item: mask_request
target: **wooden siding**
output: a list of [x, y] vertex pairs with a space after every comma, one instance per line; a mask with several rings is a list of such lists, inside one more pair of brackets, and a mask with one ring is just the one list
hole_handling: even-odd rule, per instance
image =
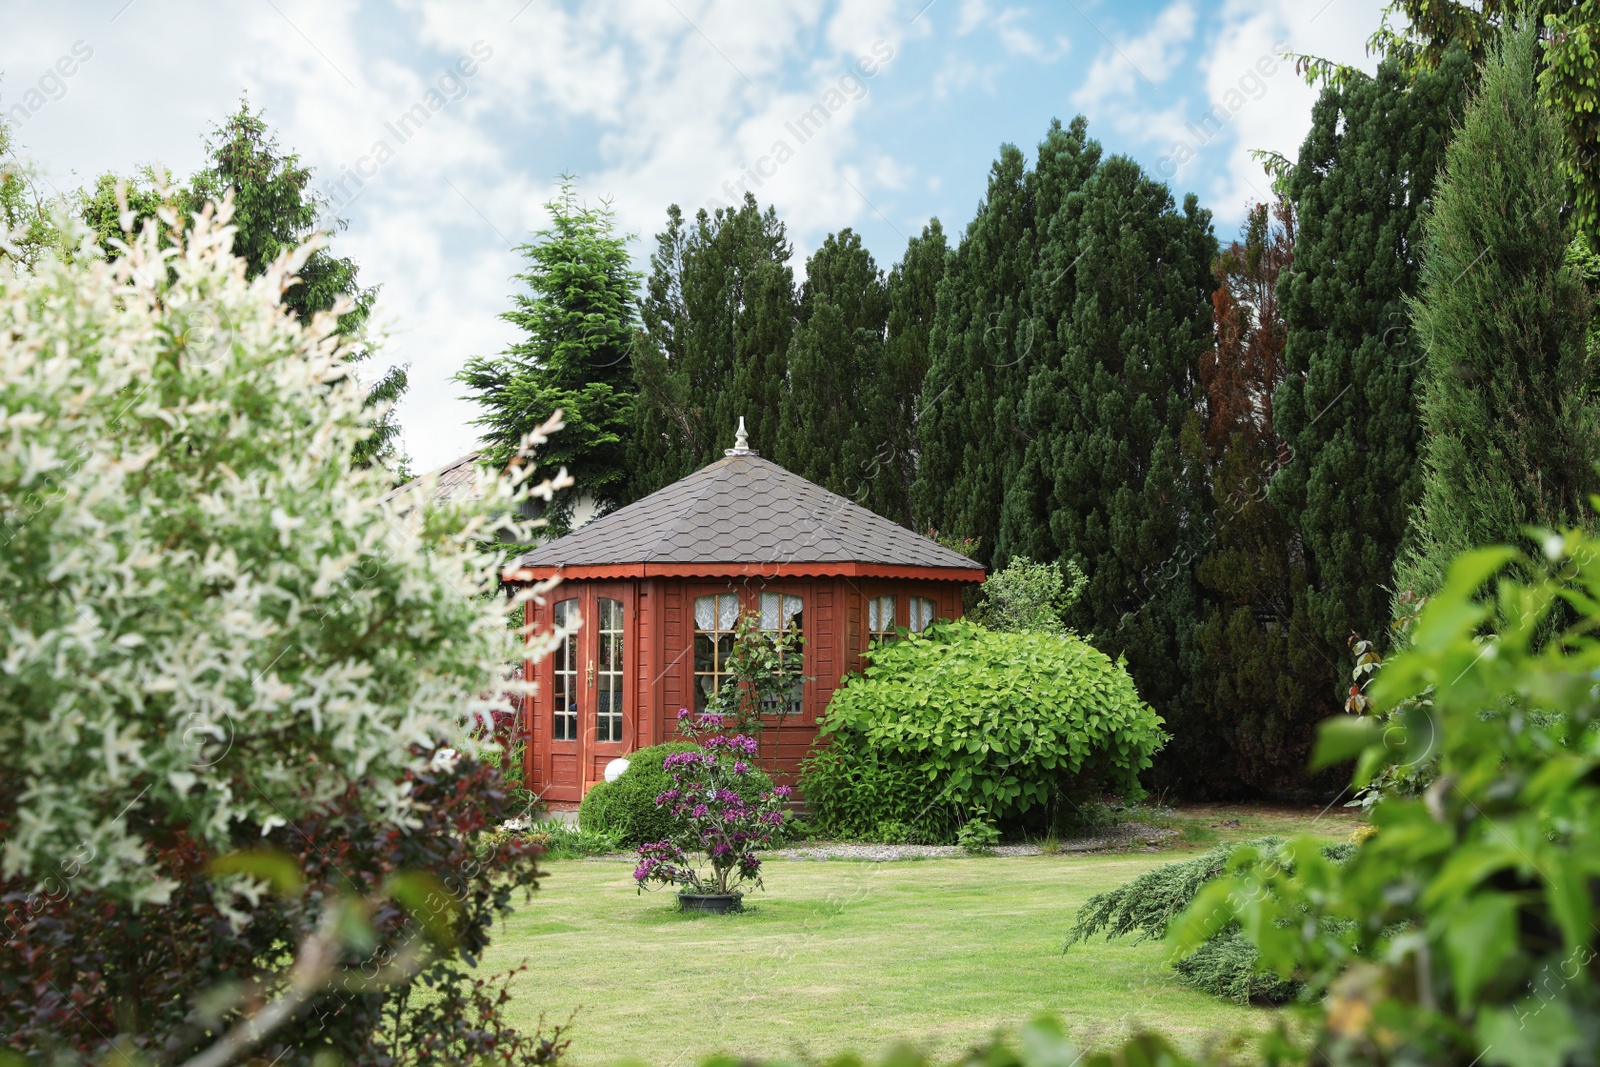
[[543, 604], [531, 607], [535, 632], [549, 632], [556, 602], [577, 598], [588, 621], [598, 596], [622, 598], [627, 628], [624, 640], [625, 722], [622, 743], [594, 743], [592, 693], [583, 670], [593, 653], [583, 634], [579, 635], [580, 743], [551, 741], [553, 664], [548, 659], [529, 668], [538, 689], [526, 704], [525, 779], [533, 790], [558, 801], [573, 801], [594, 782], [602, 779], [605, 766], [615, 755], [675, 738], [679, 708], [693, 706], [693, 597], [718, 592], [739, 591], [743, 608], [757, 609], [762, 591], [783, 592], [805, 598], [806, 689], [800, 714], [781, 723], [769, 718], [762, 740], [763, 765], [778, 768], [778, 779], [791, 785], [816, 737], [817, 724], [845, 675], [863, 668], [867, 635], [864, 605], [869, 596], [895, 595], [898, 623], [905, 625], [910, 596], [934, 598], [940, 618], [961, 617], [961, 585], [947, 581], [830, 576], [811, 579], [747, 580], [734, 581], [656, 577], [631, 580], [566, 581]]

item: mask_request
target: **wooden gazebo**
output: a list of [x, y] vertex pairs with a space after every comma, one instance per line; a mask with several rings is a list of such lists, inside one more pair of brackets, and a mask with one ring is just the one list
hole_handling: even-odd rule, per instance
[[723, 458], [637, 502], [609, 513], [521, 557], [505, 574], [510, 583], [561, 577], [562, 582], [533, 613], [534, 632], [580, 621], [582, 626], [541, 662], [528, 668], [538, 688], [525, 705], [525, 783], [558, 806], [578, 801], [614, 758], [673, 737], [679, 708], [699, 709], [720, 684], [739, 613], [754, 612], [766, 632], [802, 634], [801, 662], [784, 664], [798, 678], [780, 736], [766, 729], [764, 758], [790, 780], [815, 737], [817, 723], [844, 675], [860, 668], [869, 644], [961, 615], [963, 585], [982, 582], [985, 571], [975, 562], [767, 461], [746, 446], [741, 422], [738, 442]]

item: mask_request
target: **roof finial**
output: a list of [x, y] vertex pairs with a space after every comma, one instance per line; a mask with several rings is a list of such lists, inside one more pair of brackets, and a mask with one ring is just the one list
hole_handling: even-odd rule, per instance
[[741, 414], [739, 421], [734, 447], [725, 451], [725, 456], [748, 455], [759, 455], [755, 451], [749, 448], [744, 418]]

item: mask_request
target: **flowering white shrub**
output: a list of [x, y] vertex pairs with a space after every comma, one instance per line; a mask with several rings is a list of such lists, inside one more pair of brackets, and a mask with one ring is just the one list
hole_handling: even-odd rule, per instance
[[[149, 861], [148, 843], [175, 826], [216, 847], [279, 824], [357, 783], [377, 814], [394, 826], [410, 822], [406, 771], [478, 751], [470, 731], [523, 687], [502, 677], [527, 650], [507, 615], [541, 590], [499, 596], [497, 534], [525, 544], [532, 531], [512, 518], [533, 477], [529, 465], [487, 475], [469, 503], [421, 508], [430, 487], [390, 497], [383, 470], [350, 470], [350, 453], [373, 425], [328, 313], [303, 329], [279, 305], [312, 244], [251, 282], [231, 251], [230, 205], [204, 211], [188, 234], [172, 212], [119, 245], [112, 261], [65, 223], [71, 257], [42, 257], [33, 273], [0, 276], [0, 804], [6, 876], [61, 879], [159, 903], [171, 885]], [[546, 499], [565, 477], [533, 487]]]

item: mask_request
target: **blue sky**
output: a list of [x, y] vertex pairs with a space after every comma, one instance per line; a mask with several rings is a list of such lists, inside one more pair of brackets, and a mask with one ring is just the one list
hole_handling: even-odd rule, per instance
[[1266, 195], [1267, 182], [1249, 149], [1296, 150], [1315, 96], [1280, 53], [1310, 52], [1371, 69], [1363, 44], [1382, 16], [1380, 0], [1146, 0], [1007, 3], [1002, 0], [590, 0], [472, 0], [367, 4], [328, 0], [257, 0], [229, 5], [186, 0], [113, 0], [43, 5], [6, 0], [0, 16], [0, 106], [47, 182], [65, 190], [102, 172], [158, 162], [183, 175], [200, 163], [202, 134], [247, 91], [288, 145], [303, 154], [349, 224], [335, 246], [360, 261], [364, 281], [379, 285], [385, 360], [411, 364], [413, 387], [400, 412], [407, 447], [420, 470], [443, 464], [474, 447], [473, 407], [449, 378], [468, 356], [502, 351], [514, 332], [496, 316], [507, 307], [519, 261], [512, 247], [538, 228], [558, 175], [576, 173], [587, 198], [610, 198], [643, 266], [669, 202], [691, 209], [728, 198], [741, 182], [780, 211], [796, 247], [796, 269], [831, 230], [854, 227], [886, 270], [931, 216], [955, 236], [971, 218], [1000, 143], [1013, 142], [1030, 154], [1052, 119], [1083, 113], [1108, 152], [1127, 154], [1213, 211], [1221, 239], [1233, 237], [1248, 203]]

